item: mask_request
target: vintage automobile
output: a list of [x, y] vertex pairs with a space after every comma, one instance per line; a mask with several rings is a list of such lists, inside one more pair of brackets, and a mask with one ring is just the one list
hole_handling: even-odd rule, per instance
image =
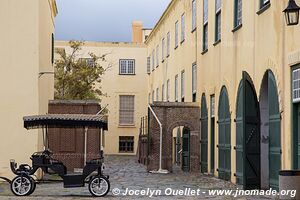
[[65, 165], [61, 162], [53, 158], [53, 154], [49, 148], [48, 137], [48, 128], [85, 128], [85, 135], [88, 134], [88, 128], [98, 128], [102, 131], [107, 130], [107, 122], [102, 118], [104, 117], [99, 115], [59, 114], [47, 114], [49, 115], [44, 115], [24, 117], [24, 128], [29, 129], [43, 128], [44, 151], [33, 153], [30, 159], [32, 160], [32, 165], [24, 164], [19, 165], [13, 160], [11, 160], [10, 165], [12, 171], [16, 176], [11, 182], [10, 180], [12, 193], [17, 196], [26, 196], [31, 194], [35, 191], [36, 185], [36, 181], [33, 177], [39, 168], [46, 174], [55, 174], [62, 177], [64, 188], [83, 187], [87, 184], [91, 194], [96, 197], [103, 197], [109, 192], [110, 188], [109, 176], [105, 176], [103, 173], [103, 151], [99, 151], [99, 158], [91, 160], [86, 162], [82, 172], [78, 174], [69, 174]]

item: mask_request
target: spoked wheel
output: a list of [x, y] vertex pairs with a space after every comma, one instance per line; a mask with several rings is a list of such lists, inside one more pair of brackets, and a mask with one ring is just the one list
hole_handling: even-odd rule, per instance
[[23, 176], [19, 175], [12, 180], [11, 185], [11, 191], [12, 191], [14, 195], [19, 196], [26, 196], [32, 194], [35, 188], [35, 183], [31, 177], [24, 175]]
[[89, 183], [89, 190], [92, 195], [96, 197], [101, 197], [106, 196], [110, 189], [110, 183], [108, 179], [104, 177], [96, 176], [92, 178]]

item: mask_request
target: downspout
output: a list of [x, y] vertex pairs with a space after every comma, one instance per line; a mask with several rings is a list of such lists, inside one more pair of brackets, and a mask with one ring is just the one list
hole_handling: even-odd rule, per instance
[[162, 169], [162, 135], [163, 133], [162, 128], [162, 124], [158, 118], [156, 114], [153, 110], [151, 106], [150, 105], [149, 103], [148, 107], [151, 112], [158, 123], [160, 127], [160, 148], [159, 163], [159, 170], [157, 171], [150, 171], [150, 173], [158, 173], [165, 174], [169, 173], [168, 170]]
[[87, 157], [87, 135], [88, 129], [89, 128], [85, 127], [84, 142], [84, 167], [86, 165]]

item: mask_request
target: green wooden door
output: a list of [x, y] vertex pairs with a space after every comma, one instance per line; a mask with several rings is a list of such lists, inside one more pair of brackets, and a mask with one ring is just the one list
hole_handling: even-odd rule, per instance
[[219, 154], [219, 169], [218, 167], [219, 178], [226, 180], [230, 180], [231, 176], [231, 124], [231, 120], [230, 113], [228, 96], [227, 89], [223, 87], [220, 94], [219, 103], [218, 117], [219, 133], [219, 142], [218, 146]]
[[236, 152], [236, 172], [237, 184], [238, 184], [242, 185], [243, 183], [243, 138], [243, 126], [244, 128], [243, 119], [244, 99], [243, 92], [244, 88], [243, 90], [244, 85], [242, 80], [239, 86], [237, 99], [236, 110], [236, 144], [235, 148]]
[[183, 128], [182, 145], [182, 170], [186, 172], [190, 171], [190, 133], [189, 129], [185, 128]]
[[237, 157], [237, 170], [236, 174], [238, 183], [242, 183], [244, 189], [255, 189], [260, 188], [260, 119], [259, 106], [256, 94], [251, 80], [245, 71], [243, 74], [243, 79], [239, 87], [238, 97], [237, 104], [237, 120], [236, 118], [237, 126], [237, 143], [236, 149]]
[[177, 152], [175, 152], [176, 158], [176, 164], [179, 165], [181, 161], [180, 162], [181, 158], [180, 160], [181, 154], [180, 155], [181, 145], [181, 135], [180, 128], [177, 129], [176, 145], [175, 151]]
[[276, 81], [274, 75], [269, 70], [268, 75], [268, 90], [269, 112], [269, 182], [270, 188], [277, 189], [278, 189], [279, 185], [279, 172], [281, 168], [281, 124], [280, 126], [281, 120], [279, 108], [278, 95]]
[[207, 105], [204, 93], [202, 96], [201, 105], [201, 138], [200, 142], [201, 154], [201, 172], [204, 173], [208, 172], [208, 116]]

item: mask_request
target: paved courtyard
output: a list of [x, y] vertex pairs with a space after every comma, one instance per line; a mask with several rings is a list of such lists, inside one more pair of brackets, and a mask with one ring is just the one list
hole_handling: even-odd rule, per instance
[[[140, 195], [132, 196], [128, 195], [124, 196], [123, 194], [127, 188], [132, 191], [140, 191], [149, 188], [154, 191], [163, 191], [159, 196], [154, 196], [155, 199], [212, 199], [216, 200], [227, 199], [270, 199], [272, 198], [260, 197], [241, 197], [235, 198], [231, 196], [217, 196], [209, 195], [209, 190], [214, 189], [231, 189], [235, 190], [236, 186], [228, 182], [223, 181], [216, 178], [197, 173], [193, 174], [189, 173], [184, 173], [179, 170], [171, 174], [152, 174], [147, 172], [145, 167], [136, 161], [136, 157], [128, 156], [110, 156], [105, 159], [106, 166], [105, 173], [110, 175], [111, 189], [108, 195], [104, 199], [150, 199], [148, 195]], [[87, 187], [83, 188], [65, 189], [62, 187], [62, 183], [45, 183], [43, 184], [38, 184], [35, 192], [30, 197], [26, 197], [26, 199], [50, 199], [48, 200], [57, 199], [92, 199]], [[182, 196], [167, 195], [164, 193], [168, 192], [181, 190], [186, 191], [186, 187], [192, 190], [199, 190], [198, 196], [188, 196], [180, 195]], [[9, 189], [9, 185], [4, 183], [0, 185], [0, 199], [18, 199], [12, 195]], [[120, 195], [114, 195], [113, 192], [116, 193], [120, 192]]]

